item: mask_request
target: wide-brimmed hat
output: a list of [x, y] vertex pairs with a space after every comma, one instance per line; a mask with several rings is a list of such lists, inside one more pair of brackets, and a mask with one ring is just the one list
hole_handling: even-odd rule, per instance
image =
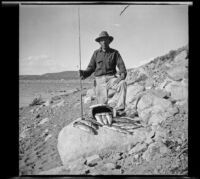
[[96, 38], [95, 41], [98, 42], [99, 42], [101, 38], [105, 38], [105, 37], [109, 38], [111, 44], [111, 42], [112, 42], [114, 38], [111, 36], [110, 37], [106, 31], [102, 31], [99, 35], [100, 36]]

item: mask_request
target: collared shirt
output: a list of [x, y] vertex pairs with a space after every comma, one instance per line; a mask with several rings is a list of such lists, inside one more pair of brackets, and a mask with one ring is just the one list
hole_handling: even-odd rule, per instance
[[111, 75], [115, 75], [116, 73], [116, 66], [118, 67], [120, 75], [123, 78], [121, 79], [125, 79], [127, 73], [125, 65], [121, 56], [117, 50], [110, 48], [109, 48], [104, 52], [101, 48], [96, 50], [95, 50], [93, 54], [89, 64], [87, 68], [84, 72], [84, 77], [86, 78], [92, 74], [94, 71], [94, 76]]

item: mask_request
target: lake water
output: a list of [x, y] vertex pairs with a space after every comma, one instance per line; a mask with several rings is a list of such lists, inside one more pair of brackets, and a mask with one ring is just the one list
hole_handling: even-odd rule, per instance
[[[45, 100], [57, 95], [62, 94], [70, 93], [78, 89], [80, 89], [80, 80], [35, 80], [20, 80], [19, 83], [19, 107], [22, 107], [27, 106], [32, 102], [35, 97], [41, 95], [42, 99], [44, 99]], [[89, 88], [93, 86], [93, 83], [88, 81], [83, 81], [82, 83], [82, 87], [85, 88]]]

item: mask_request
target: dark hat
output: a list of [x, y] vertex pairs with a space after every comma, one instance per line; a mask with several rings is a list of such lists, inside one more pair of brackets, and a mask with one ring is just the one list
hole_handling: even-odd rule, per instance
[[108, 39], [109, 37], [110, 43], [113, 41], [113, 37], [108, 35], [109, 34], [105, 31], [102, 31], [99, 35], [99, 37], [94, 40], [97, 42], [99, 42], [101, 38], [107, 37]]

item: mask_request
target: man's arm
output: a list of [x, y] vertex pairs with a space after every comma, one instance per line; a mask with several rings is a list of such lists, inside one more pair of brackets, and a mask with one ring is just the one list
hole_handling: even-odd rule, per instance
[[86, 70], [81, 70], [81, 74], [83, 78], [81, 79], [84, 79], [88, 77], [94, 72], [96, 68], [96, 64], [95, 60], [96, 56], [96, 53], [94, 52], [88, 66]]
[[123, 80], [125, 79], [127, 75], [127, 71], [123, 60], [121, 56], [117, 50], [116, 56], [117, 60], [116, 58], [117, 62], [117, 66], [119, 70], [120, 74], [120, 79]]

